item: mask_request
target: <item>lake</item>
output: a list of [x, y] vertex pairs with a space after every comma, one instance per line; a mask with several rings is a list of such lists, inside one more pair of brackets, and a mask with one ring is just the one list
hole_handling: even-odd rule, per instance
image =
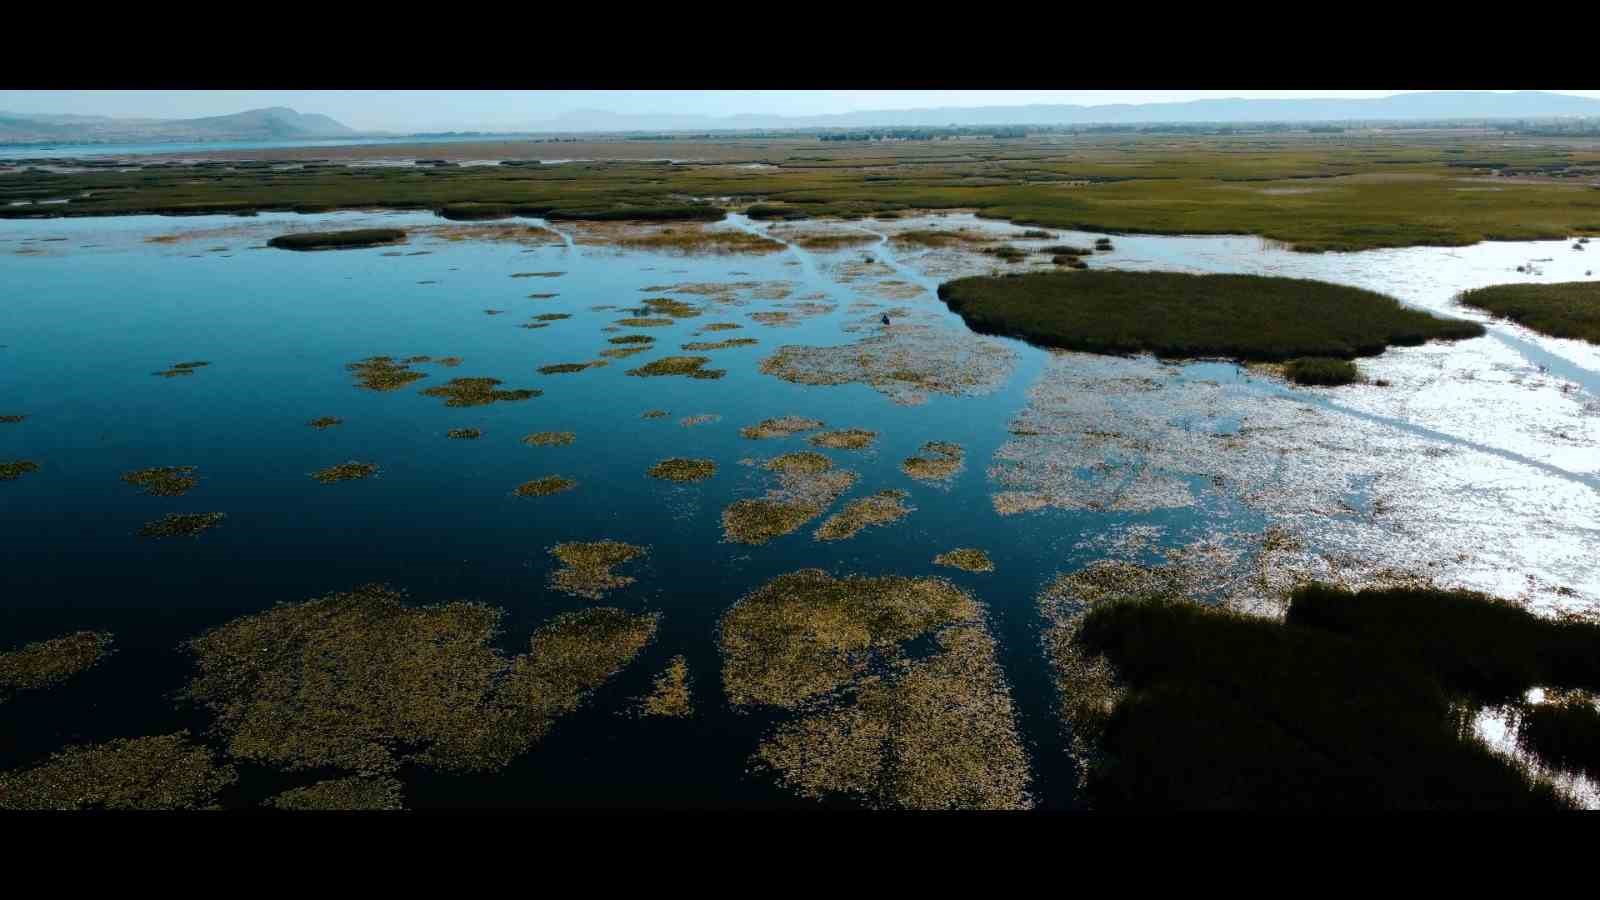
[[[1390, 350], [1359, 365], [1388, 384], [1306, 389], [1228, 361], [1183, 364], [1049, 352], [1010, 339], [976, 337], [934, 295], [940, 281], [1008, 267], [967, 248], [920, 249], [888, 237], [926, 226], [990, 231], [1018, 245], [1089, 244], [1098, 236], [1059, 230], [1048, 240], [1016, 240], [1017, 226], [960, 215], [773, 227], [736, 216], [716, 227], [788, 238], [817, 229], [860, 239], [842, 250], [688, 255], [630, 249], [615, 227], [555, 225], [560, 241], [498, 235], [417, 213], [10, 220], [0, 224], [0, 413], [28, 417], [0, 427], [0, 460], [35, 460], [40, 469], [0, 485], [0, 541], [6, 546], [0, 651], [82, 629], [112, 631], [117, 652], [92, 669], [51, 689], [18, 693], [0, 714], [0, 770], [32, 764], [63, 745], [208, 728], [212, 716], [174, 698], [195, 670], [181, 642], [244, 615], [381, 581], [425, 604], [468, 599], [505, 610], [497, 646], [512, 655], [551, 617], [597, 604], [551, 588], [555, 544], [611, 539], [649, 548], [602, 604], [662, 616], [651, 644], [526, 753], [496, 773], [457, 776], [411, 765], [400, 771], [407, 806], [812, 807], [817, 803], [750, 765], [752, 753], [789, 713], [728, 704], [717, 629], [733, 603], [777, 576], [798, 570], [946, 578], [982, 602], [1027, 761], [1030, 804], [1068, 810], [1078, 803], [1036, 598], [1054, 576], [1102, 559], [1194, 561], [1214, 601], [1272, 613], [1272, 569], [1363, 582], [1396, 567], [1523, 601], [1544, 612], [1600, 609], [1600, 353], [1585, 343], [1548, 338], [1452, 305], [1459, 290], [1501, 282], [1590, 280], [1593, 263], [1562, 241], [1307, 255], [1249, 237], [1120, 236], [1092, 267], [1266, 274], [1319, 279], [1381, 291], [1424, 310], [1486, 322], [1486, 338]], [[761, 545], [726, 541], [722, 510], [779, 486], [760, 460], [812, 449], [859, 476], [819, 519]], [[265, 240], [288, 230], [408, 228], [404, 245], [312, 253], [272, 250]], [[900, 489], [910, 514], [836, 542], [814, 539], [816, 525], [853, 499]], [[869, 450], [819, 449], [806, 440], [823, 428], [757, 441], [740, 430], [783, 415], [878, 433]], [[661, 719], [629, 712], [677, 655], [690, 673], [693, 716]], [[363, 390], [346, 366], [371, 357], [461, 357], [459, 365], [412, 364], [425, 378], [394, 391]], [[420, 391], [470, 376], [543, 391], [529, 400], [454, 408]], [[240, 779], [219, 800], [243, 807], [315, 778], [239, 761]], [[180, 497], [147, 496], [120, 476], [153, 466], [196, 466], [199, 486]], [[224, 512], [222, 524], [194, 538], [141, 539], [138, 529], [168, 513]], [[962, 463], [947, 480], [917, 480], [901, 468], [930, 441], [959, 444]], [[723, 378], [635, 377], [627, 371], [661, 357], [695, 353]], [[714, 460], [714, 477], [684, 485], [647, 477], [649, 467], [671, 456]], [[619, 325], [656, 296], [694, 306], [656, 327]], [[374, 478], [324, 485], [310, 474], [353, 459], [378, 465]], [[986, 550], [993, 573], [935, 566], [934, 556], [962, 547]], [[513, 495], [518, 484], [552, 474], [577, 486], [542, 498]], [[603, 359], [627, 333], [654, 337], [650, 353]], [[523, 435], [572, 431], [570, 446], [528, 446]], [[695, 352], [679, 345], [733, 337], [759, 343]], [[1295, 536], [1290, 548], [1261, 546], [1268, 528]], [[207, 361], [185, 376], [155, 377], [181, 361]], [[594, 361], [606, 365], [547, 375], [539, 367]], [[1568, 787], [1593, 802], [1593, 785], [1579, 779]], [[319, 416], [341, 417], [337, 428], [308, 427]]]

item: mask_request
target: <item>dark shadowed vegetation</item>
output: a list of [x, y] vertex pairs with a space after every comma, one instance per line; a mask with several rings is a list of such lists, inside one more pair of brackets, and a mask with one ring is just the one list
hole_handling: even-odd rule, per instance
[[275, 237], [267, 242], [269, 246], [292, 250], [317, 250], [365, 247], [395, 243], [405, 239], [407, 233], [398, 229], [360, 229], [347, 231], [294, 233]]
[[1380, 354], [1388, 345], [1415, 345], [1429, 340], [1478, 337], [1485, 332], [1478, 323], [1442, 319], [1401, 306], [1396, 300], [1367, 290], [1307, 280], [1245, 275], [1203, 275], [1095, 270], [1076, 273], [1033, 273], [1009, 277], [968, 277], [941, 284], [938, 295], [977, 332], [1019, 337], [1044, 346], [1109, 354], [1153, 353], [1168, 358], [1217, 357], [1275, 361], [1301, 356], [1350, 357]]

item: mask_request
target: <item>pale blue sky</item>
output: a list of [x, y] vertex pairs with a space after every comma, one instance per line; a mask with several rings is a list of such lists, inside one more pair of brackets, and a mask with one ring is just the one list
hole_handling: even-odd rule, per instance
[[[1381, 97], [1405, 91], [1297, 90], [1084, 90], [985, 90], [707, 91], [248, 91], [0, 91], [0, 111], [164, 118], [186, 118], [227, 114], [260, 107], [287, 106], [302, 112], [326, 114], [357, 130], [421, 131], [440, 130], [489, 130], [524, 126], [572, 111], [597, 109], [620, 113], [673, 113], [722, 116], [742, 113], [813, 115], [868, 110], [1051, 103], [1087, 104], [1167, 102], [1214, 98]], [[1600, 98], [1600, 91], [1558, 91], [1562, 93]]]

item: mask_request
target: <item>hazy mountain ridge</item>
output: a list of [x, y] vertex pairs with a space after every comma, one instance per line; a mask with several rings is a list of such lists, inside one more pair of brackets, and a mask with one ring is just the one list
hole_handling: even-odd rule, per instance
[[1543, 118], [1565, 116], [1600, 116], [1600, 100], [1545, 92], [1528, 91], [1506, 94], [1487, 92], [1425, 92], [1370, 99], [1226, 99], [1140, 104], [955, 107], [870, 111], [802, 117], [750, 114], [721, 117], [689, 115], [628, 115], [595, 110], [574, 111], [529, 127], [529, 131], [727, 130], [805, 128], [912, 127], [959, 125], [1069, 125], [1222, 122], [1321, 122], [1363, 120]]
[[118, 118], [97, 116], [23, 114], [0, 112], [0, 143], [62, 142], [67, 143], [260, 140], [275, 140], [350, 136], [358, 133], [325, 115], [300, 113], [290, 108], [275, 107], [247, 111], [229, 115], [187, 119]]

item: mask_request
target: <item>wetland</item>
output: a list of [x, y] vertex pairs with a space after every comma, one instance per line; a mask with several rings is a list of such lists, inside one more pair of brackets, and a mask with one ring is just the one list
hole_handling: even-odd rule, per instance
[[[1287, 809], [1596, 808], [1600, 622], [1600, 371], [1595, 286], [1575, 241], [1600, 229], [1600, 194], [1552, 179], [1465, 193], [1442, 143], [1396, 149], [1383, 141], [1133, 140], [882, 148], [726, 144], [702, 162], [597, 161], [534, 166], [249, 168], [0, 171], [0, 195], [70, 197], [68, 204], [1, 206], [0, 540], [8, 547], [0, 625], [0, 809], [405, 808]], [[1591, 151], [1519, 143], [1499, 150], [1518, 164]]]

